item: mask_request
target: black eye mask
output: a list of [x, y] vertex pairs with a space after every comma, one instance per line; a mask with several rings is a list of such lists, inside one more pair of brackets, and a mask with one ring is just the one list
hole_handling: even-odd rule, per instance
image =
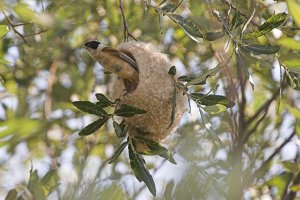
[[87, 42], [86, 42], [84, 46], [95, 50], [97, 49], [99, 44], [101, 43], [97, 41], [89, 41]]

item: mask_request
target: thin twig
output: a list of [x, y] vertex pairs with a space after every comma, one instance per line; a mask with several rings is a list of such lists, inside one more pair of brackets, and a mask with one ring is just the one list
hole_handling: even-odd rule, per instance
[[138, 41], [129, 31], [128, 24], [126, 20], [125, 13], [124, 14], [124, 9], [122, 0], [119, 0], [119, 7], [121, 11], [122, 15], [123, 24], [124, 30], [124, 42], [128, 42], [128, 38], [131, 37], [133, 40]]
[[38, 32], [30, 34], [24, 35], [23, 36], [24, 38], [33, 36], [49, 31], [46, 29], [44, 30], [42, 30]]
[[32, 46], [27, 42], [26, 37], [30, 37], [43, 33], [47, 31], [47, 29], [34, 33], [25, 35], [21, 33], [17, 30], [16, 31], [16, 27], [21, 26], [28, 25], [26, 24], [31, 24], [30, 22], [15, 24], [11, 21], [9, 17], [5, 14], [4, 10], [2, 10], [3, 13], [10, 26], [15, 33], [23, 40], [23, 42], [29, 46]]
[[50, 117], [51, 112], [52, 108], [52, 90], [54, 82], [56, 77], [56, 73], [58, 68], [58, 61], [56, 60], [54, 60], [51, 66], [49, 71], [50, 73], [49, 77], [47, 81], [48, 85], [46, 92], [46, 98], [44, 108], [45, 117], [46, 119]]
[[[232, 9], [239, 12], [241, 15], [247, 19], [249, 19], [248, 15], [245, 14], [239, 10], [226, 0], [222, 0], [223, 2], [224, 3]], [[259, 26], [259, 24], [258, 24], [251, 19], [250, 22], [252, 24], [256, 26]]]
[[128, 26], [125, 15], [124, 10], [123, 4], [122, 0], [119, 0], [119, 5], [120, 3], [119, 7], [121, 11], [122, 15], [123, 22], [124, 32], [124, 42], [127, 42], [128, 40], [129, 33], [128, 28]]
[[247, 120], [247, 124], [249, 124], [255, 120], [261, 113], [268, 109], [271, 104], [277, 97], [280, 93], [280, 87], [274, 94], [273, 92], [273, 96], [261, 106], [255, 114]]
[[252, 129], [247, 132], [246, 132], [245, 136], [243, 140], [243, 144], [245, 144], [248, 140], [251, 135], [256, 131], [258, 127], [265, 118], [267, 114], [267, 111], [265, 111], [261, 118], [257, 121]]
[[23, 42], [29, 46], [31, 45], [27, 42], [27, 41], [23, 35], [24, 34], [21, 34], [17, 29], [16, 31], [15, 26], [9, 18], [5, 13], [3, 9], [2, 11], [6, 19], [15, 33], [18, 35], [19, 35], [19, 36], [23, 41]]
[[245, 179], [244, 183], [244, 187], [248, 187], [251, 183], [252, 185], [253, 180], [259, 177], [264, 170], [265, 170], [268, 165], [273, 159], [281, 150], [286, 144], [290, 142], [290, 141], [296, 134], [295, 130], [279, 147], [275, 149], [275, 150], [268, 159], [266, 159], [260, 167], [254, 172], [246, 178]]
[[[297, 194], [298, 193], [294, 191], [290, 191], [283, 200], [294, 200]], [[300, 183], [300, 172], [298, 172], [298, 173], [295, 177], [293, 181], [292, 185], [299, 185]]]

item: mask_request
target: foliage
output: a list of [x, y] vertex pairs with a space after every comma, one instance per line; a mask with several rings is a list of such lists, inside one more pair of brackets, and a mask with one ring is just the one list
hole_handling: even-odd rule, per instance
[[[299, 199], [300, 170], [299, 165], [300, 106], [299, 102], [300, 76], [299, 52], [300, 0], [290, 0], [268, 3], [264, 1], [230, 1], [168, 0], [70, 1], [55, 0], [17, 1], [6, 0], [0, 3], [0, 149], [1, 188], [0, 197], [8, 199], [43, 199], [47, 198], [76, 199], [137, 199], [196, 199], [232, 199], [269, 197], [273, 199]], [[149, 42], [161, 47], [173, 62], [168, 74], [174, 79], [173, 106], [170, 121], [172, 125], [176, 108], [176, 98], [179, 91], [187, 97], [191, 116], [187, 115], [177, 133], [162, 145], [144, 137], [128, 136], [128, 126], [118, 118], [146, 114], [145, 110], [122, 104], [116, 99], [109, 99], [107, 93], [110, 77], [80, 48], [89, 39], [98, 39], [106, 45], [115, 47], [123, 41], [134, 40]], [[135, 142], [143, 143], [150, 149], [139, 154], [135, 149]], [[132, 181], [132, 173], [142, 184]], [[19, 176], [12, 179], [10, 175], [17, 171]], [[166, 165], [166, 160], [177, 165]], [[90, 163], [95, 159], [101, 164]], [[121, 154], [128, 147], [128, 153]], [[148, 192], [145, 187], [152, 193], [151, 198]], [[181, 169], [180, 173], [171, 172]]]

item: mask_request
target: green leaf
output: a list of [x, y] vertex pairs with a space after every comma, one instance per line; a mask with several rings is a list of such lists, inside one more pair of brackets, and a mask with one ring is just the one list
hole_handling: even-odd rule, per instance
[[286, 73], [287, 79], [288, 84], [294, 89], [296, 90], [300, 90], [300, 82], [296, 76], [287, 69], [285, 69]]
[[151, 151], [147, 150], [142, 153], [146, 155], [158, 155], [164, 158], [174, 164], [177, 164], [172, 155], [168, 150], [168, 149], [164, 147], [157, 142], [147, 138], [139, 136], [134, 136], [133, 139], [145, 144], [150, 150]]
[[241, 13], [237, 10], [234, 15], [232, 19], [230, 30], [232, 30], [238, 27], [242, 24], [243, 24], [243, 21]]
[[5, 200], [16, 200], [17, 198], [17, 194], [18, 194], [16, 190], [14, 189], [13, 189], [9, 191], [5, 198]]
[[95, 95], [96, 97], [99, 102], [96, 103], [97, 105], [103, 108], [110, 106], [114, 105], [112, 104], [114, 103], [110, 101], [104, 94], [98, 93]]
[[300, 60], [299, 53], [291, 52], [290, 51], [287, 55], [281, 56], [280, 57], [280, 61], [286, 66], [290, 69], [291, 68], [299, 68], [300, 70]]
[[87, 113], [92, 114], [103, 117], [108, 117], [109, 115], [99, 106], [91, 102], [87, 101], [76, 101], [71, 103], [80, 110]]
[[37, 120], [35, 120], [27, 118], [12, 118], [1, 122], [1, 127], [6, 127], [1, 129], [0, 130], [0, 140], [10, 135], [12, 135], [19, 138], [17, 139], [20, 140], [30, 136], [34, 134], [34, 132], [39, 130], [44, 124]]
[[247, 44], [242, 47], [243, 49], [248, 50], [252, 53], [256, 55], [263, 54], [273, 54], [277, 53], [280, 49], [280, 46], [263, 45], [257, 44]]
[[285, 188], [288, 184], [291, 178], [292, 178], [292, 174], [284, 172], [280, 174], [275, 176], [271, 179], [266, 182], [267, 185], [272, 187], [276, 187], [278, 191], [278, 193], [277, 191], [278, 196], [282, 196], [285, 190]]
[[120, 138], [125, 137], [128, 131], [128, 126], [126, 126], [125, 122], [123, 125], [122, 123], [120, 124], [116, 123], [118, 122], [113, 121], [113, 125], [115, 132], [117, 136], [118, 137]]
[[4, 25], [0, 25], [0, 38], [4, 37], [8, 32], [9, 30], [8, 26]]
[[46, 173], [41, 180], [41, 182], [44, 186], [46, 184], [54, 177], [57, 172], [57, 171], [58, 170], [52, 169]]
[[268, 20], [258, 27], [258, 28], [260, 31], [264, 30], [268, 30], [272, 31], [271, 30], [278, 27], [283, 24], [283, 21], [284, 23], [287, 17], [287, 14], [285, 13], [278, 13], [278, 14], [271, 16]]
[[300, 42], [292, 38], [280, 38], [277, 42], [277, 44], [282, 46], [286, 48], [287, 49], [293, 50], [300, 51]]
[[[176, 80], [184, 82], [189, 82], [194, 79], [198, 77], [188, 75], [184, 75], [177, 78], [179, 79]], [[206, 83], [206, 79], [205, 81], [198, 83], [192, 84], [195, 85], [204, 85]]]
[[176, 68], [177, 67], [173, 66], [169, 69], [168, 73], [169, 75], [174, 76], [176, 75]]
[[280, 13], [275, 15], [274, 15], [269, 18], [268, 20], [258, 27], [259, 31], [254, 32], [243, 35], [243, 39], [249, 39], [255, 37], [259, 37], [266, 34], [267, 33], [273, 30], [273, 29], [278, 27], [284, 23], [286, 19], [287, 15], [286, 13]]
[[245, 64], [243, 59], [242, 58], [240, 53], [238, 49], [235, 50], [236, 52], [238, 68], [239, 67], [243, 68], [240, 70], [242, 71], [244, 75], [247, 79], [253, 91], [254, 89], [254, 83], [253, 79], [248, 70]]
[[79, 132], [80, 137], [81, 136], [84, 136], [89, 135], [93, 133], [103, 126], [108, 119], [110, 118], [106, 117], [103, 117], [105, 118], [101, 118], [95, 121], [88, 125], [83, 129]]
[[187, 86], [200, 84], [204, 82], [205, 83], [207, 78], [211, 76], [213, 76], [221, 70], [221, 63], [220, 63], [214, 68], [210, 69], [199, 76], [194, 78], [188, 82], [185, 86], [187, 87]]
[[126, 141], [122, 143], [117, 149], [114, 153], [112, 157], [110, 158], [108, 163], [110, 164], [114, 162], [120, 155], [128, 144], [128, 141]]
[[128, 147], [129, 152], [130, 164], [133, 171], [136, 177], [139, 181], [143, 181], [145, 183], [149, 190], [153, 195], [154, 196], [156, 196], [156, 189], [155, 184], [153, 178], [149, 172], [146, 168], [142, 158], [139, 154], [135, 153], [134, 149], [131, 143]]
[[35, 21], [37, 18], [37, 16], [35, 12], [26, 4], [22, 3], [18, 3], [14, 8], [14, 10], [20, 18], [24, 21]]
[[175, 119], [176, 108], [177, 96], [177, 90], [175, 85], [174, 87], [173, 94], [172, 103], [172, 107], [171, 116], [170, 123], [168, 127], [169, 128], [171, 127]]
[[209, 41], [213, 41], [218, 39], [224, 36], [225, 34], [224, 32], [218, 31], [210, 31], [208, 32], [207, 33], [205, 39], [207, 39]]
[[144, 114], [148, 112], [146, 111], [129, 105], [123, 104], [121, 104], [119, 108], [113, 113], [118, 116], [129, 117], [133, 116], [137, 114]]
[[228, 108], [234, 107], [235, 103], [229, 100], [224, 96], [218, 95], [207, 95], [200, 93], [191, 93], [191, 96], [192, 100], [193, 100], [201, 105], [210, 106], [218, 104], [222, 105]]
[[[1, 58], [0, 59], [0, 64], [6, 65], [9, 64], [13, 64], [8, 61]], [[1, 26], [1, 25], [0, 24], [0, 26]]]
[[203, 109], [204, 111], [212, 115], [218, 114], [226, 111], [226, 106], [225, 106], [218, 104], [216, 105], [209, 106], [203, 107]]
[[289, 188], [291, 191], [296, 192], [300, 191], [300, 184], [296, 185], [291, 185]]
[[282, 162], [281, 163], [281, 164], [287, 171], [292, 173], [295, 174], [299, 172], [300, 172], [300, 164], [298, 163], [288, 161], [284, 161]]
[[222, 145], [222, 142], [221, 141], [212, 127], [211, 123], [209, 121], [205, 115], [201, 108], [199, 108], [200, 116], [201, 114], [202, 121], [207, 131], [212, 138], [214, 142], [215, 141], [220, 145]]
[[162, 12], [167, 14], [168, 13], [173, 13], [177, 7], [177, 5], [175, 4], [167, 4], [161, 8], [160, 11], [162, 11]]
[[244, 62], [246, 62], [248, 66], [252, 66], [261, 69], [272, 69], [274, 68], [273, 64], [268, 61], [261, 59], [263, 58], [258, 58], [254, 56], [254, 55], [247, 51], [245, 51], [242, 49], [241, 48], [240, 55]]
[[293, 17], [297, 25], [300, 27], [300, 17], [299, 12], [300, 14], [300, 5], [296, 2], [293, 0], [287, 0], [287, 3], [289, 12]]
[[197, 42], [200, 42], [199, 38], [203, 38], [203, 36], [199, 28], [193, 21], [188, 18], [185, 18], [179, 15], [177, 15], [173, 14], [168, 16], [176, 23], [180, 25], [180, 26], [188, 36], [192, 39]]
[[30, 173], [30, 176], [28, 184], [28, 188], [32, 194], [36, 199], [46, 199], [46, 197], [44, 193], [42, 184], [41, 183], [38, 175], [37, 170], [34, 170], [34, 171]]

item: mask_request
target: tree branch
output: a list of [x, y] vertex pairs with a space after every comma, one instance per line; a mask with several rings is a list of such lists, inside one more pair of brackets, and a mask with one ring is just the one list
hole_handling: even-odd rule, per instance
[[15, 28], [19, 26], [23, 26], [31, 23], [24, 23], [14, 24], [7, 15], [6, 15], [4, 10], [2, 10], [2, 12], [4, 15], [10, 26], [14, 32], [15, 33], [21, 38], [26, 45], [31, 46], [28, 42], [27, 43], [26, 37], [29, 37], [37, 35], [43, 33], [47, 31], [47, 29], [34, 33], [25, 35], [19, 32], [19, 31]]
[[22, 34], [17, 30], [16, 30], [15, 26], [16, 27], [5, 13], [3, 9], [2, 11], [6, 19], [13, 30], [23, 41], [23, 42], [29, 46], [30, 46], [30, 45]]
[[275, 149], [275, 150], [268, 159], [266, 159], [263, 163], [257, 170], [247, 177], [246, 177], [244, 182], [243, 180], [243, 184], [244, 188], [248, 187], [254, 180], [255, 179], [259, 177], [266, 168], [268, 165], [272, 160], [281, 150], [296, 134], [295, 130], [280, 146]]
[[[297, 192], [291, 191], [290, 191], [286, 197], [282, 199], [285, 200], [294, 200], [296, 196]], [[295, 177], [292, 183], [292, 185], [299, 185], [300, 183], [300, 172], [298, 172], [298, 173]]]
[[128, 42], [128, 38], [130, 37], [136, 41], [138, 40], [129, 32], [128, 26], [125, 15], [124, 10], [123, 4], [122, 0], [119, 0], [119, 7], [121, 11], [122, 15], [123, 24], [124, 32], [124, 42]]
[[[248, 16], [239, 10], [237, 9], [239, 8], [234, 7], [231, 3], [226, 0], [222, 0], [223, 2], [224, 3], [232, 9], [239, 12], [241, 15], [247, 19], [249, 19], [249, 16]], [[250, 21], [251, 23], [252, 24], [256, 26], [259, 26], [259, 24], [258, 24], [252, 20]]]
[[280, 93], [280, 88], [276, 91], [274, 92], [276, 93], [273, 93], [272, 97], [261, 106], [252, 117], [250, 117], [247, 121], [248, 124], [252, 123], [260, 114], [268, 109], [271, 104], [277, 97]]
[[47, 81], [48, 85], [46, 92], [46, 98], [44, 106], [44, 111], [45, 117], [46, 119], [50, 117], [51, 112], [52, 108], [52, 90], [54, 82], [55, 82], [56, 74], [58, 67], [58, 61], [56, 60], [54, 60], [49, 70], [50, 74]]

